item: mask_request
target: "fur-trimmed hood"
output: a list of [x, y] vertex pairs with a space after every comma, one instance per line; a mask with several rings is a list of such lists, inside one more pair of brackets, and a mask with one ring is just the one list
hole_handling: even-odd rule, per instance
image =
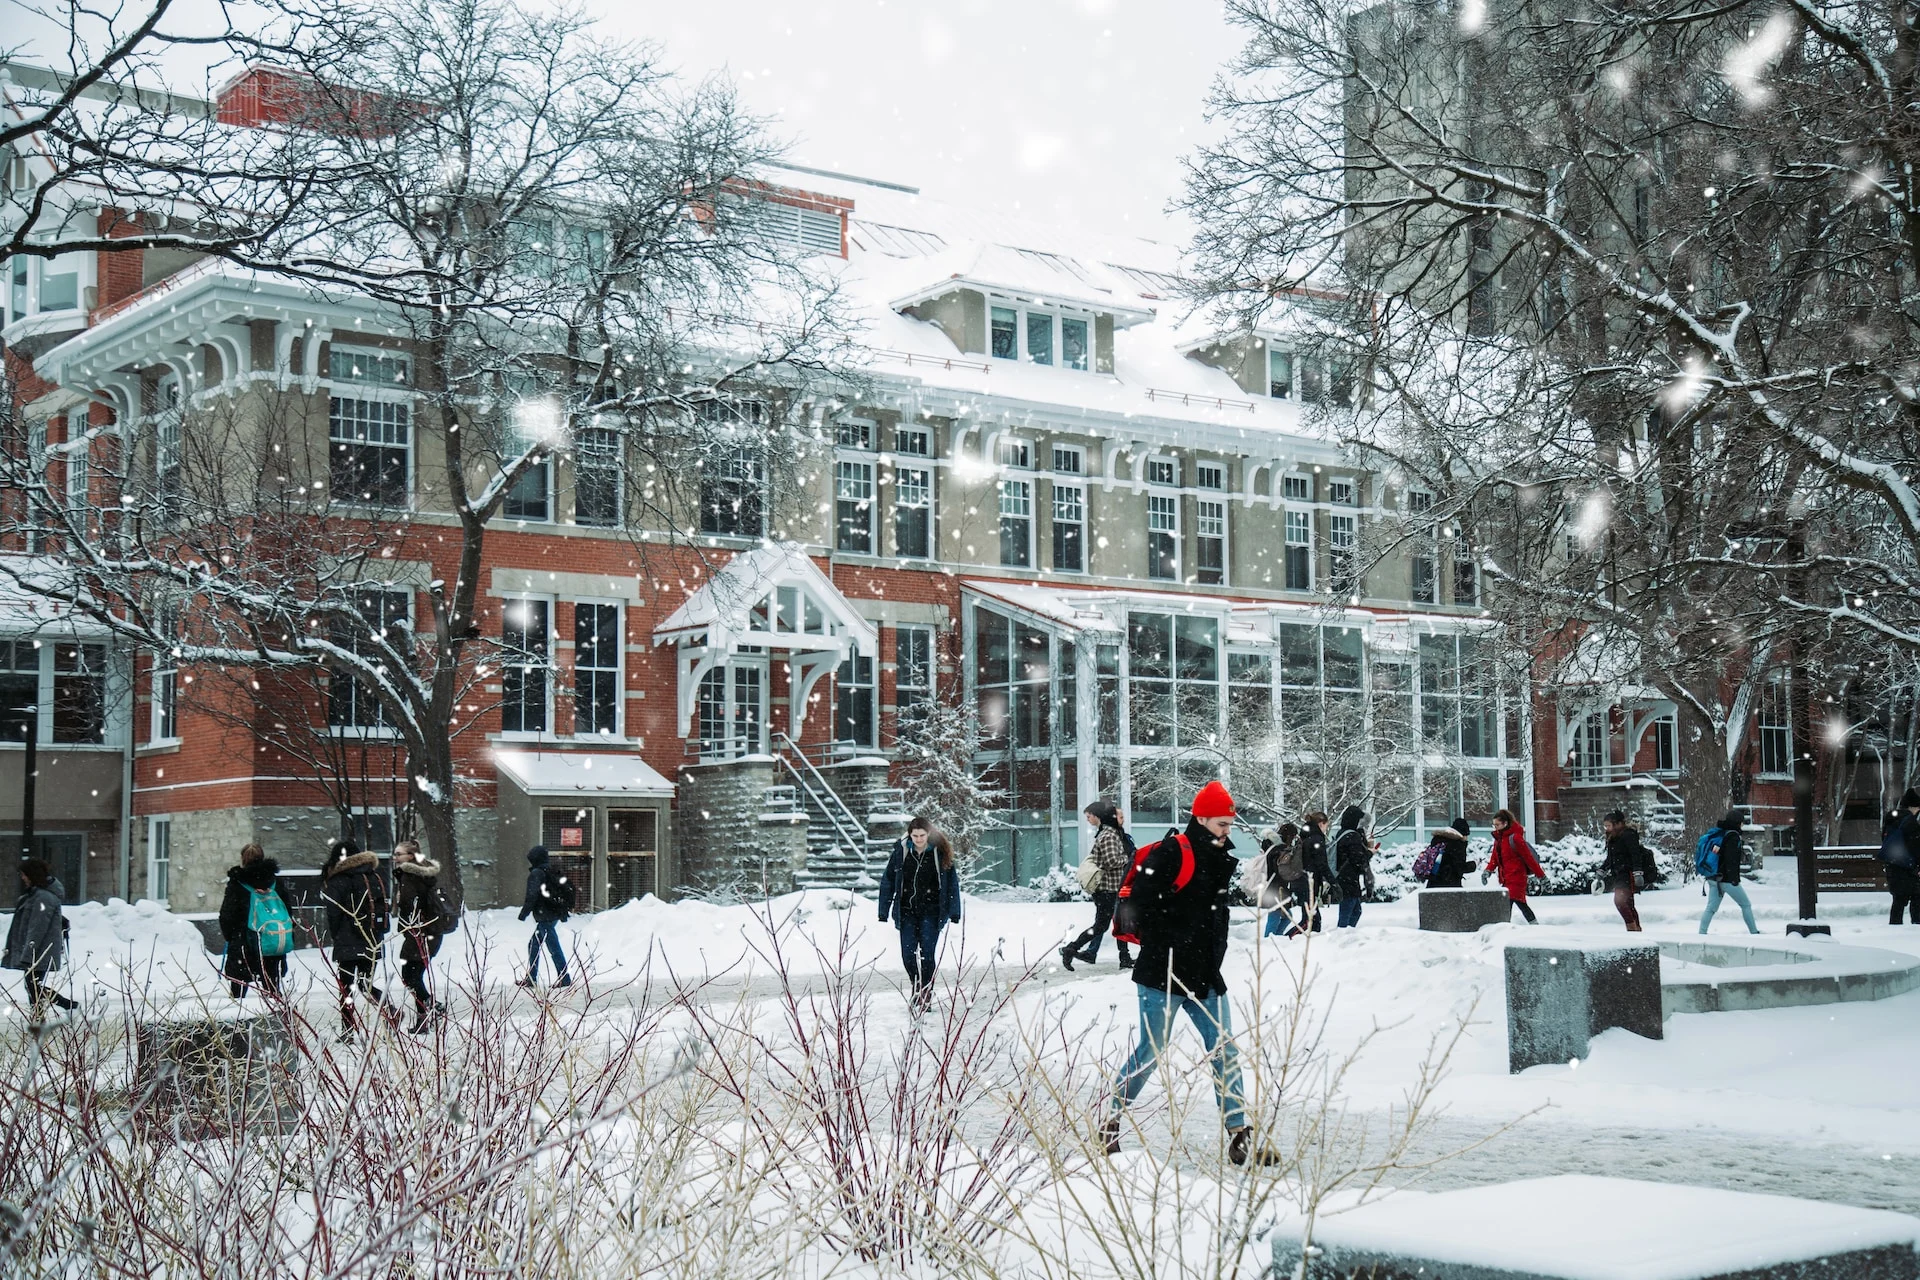
[[440, 873], [440, 863], [429, 859], [422, 859], [414, 862], [394, 862], [393, 869], [396, 873], [425, 878], [434, 878]]
[[378, 855], [372, 852], [360, 852], [339, 860], [326, 872], [326, 878], [330, 879], [336, 876], [354, 871], [376, 868], [379, 860]]

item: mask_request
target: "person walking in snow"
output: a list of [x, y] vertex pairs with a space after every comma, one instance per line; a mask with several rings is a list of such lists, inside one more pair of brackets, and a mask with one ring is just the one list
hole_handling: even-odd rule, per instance
[[286, 954], [263, 955], [261, 940], [250, 925], [256, 895], [272, 895], [278, 900], [277, 879], [278, 865], [258, 843], [249, 843], [240, 850], [238, 866], [230, 867], [217, 922], [225, 945], [223, 971], [229, 982], [230, 997], [239, 1000], [252, 985], [274, 995], [280, 994], [287, 967]]
[[1717, 836], [1719, 850], [1716, 870], [1706, 884], [1708, 902], [1699, 925], [1699, 934], [1706, 934], [1724, 896], [1738, 903], [1750, 934], [1759, 934], [1748, 895], [1741, 886], [1741, 870], [1744, 816], [1738, 809], [1731, 809], [1708, 834], [1709, 838]]
[[537, 983], [540, 954], [543, 946], [550, 957], [557, 976], [554, 986], [564, 989], [573, 985], [564, 951], [558, 935], [558, 927], [568, 919], [574, 906], [574, 890], [570, 880], [551, 866], [549, 851], [544, 845], [534, 845], [526, 854], [529, 867], [519, 921], [532, 917], [534, 930], [528, 944], [528, 974], [515, 985], [531, 989]]
[[910, 980], [912, 1007], [918, 1012], [930, 1008], [939, 937], [944, 924], [961, 920], [960, 885], [951, 844], [925, 817], [912, 817], [906, 835], [896, 841], [879, 884], [878, 912], [882, 923], [892, 919], [899, 933], [903, 965]]
[[[1101, 939], [1111, 924], [1119, 889], [1134, 854], [1134, 843], [1125, 831], [1115, 802], [1102, 798], [1088, 805], [1083, 815], [1096, 830], [1088, 857], [1099, 870], [1099, 878], [1091, 892], [1095, 913], [1093, 924], [1060, 950], [1062, 965], [1072, 972], [1074, 959], [1096, 964]], [[1120, 969], [1130, 969], [1133, 963], [1128, 944], [1117, 941]]]
[[63, 910], [64, 888], [44, 860], [29, 858], [20, 862], [20, 894], [12, 914], [0, 967], [23, 972], [31, 1022], [42, 1022], [49, 1004], [67, 1012], [76, 1007], [76, 1002], [60, 994], [49, 985], [48, 976], [63, 965], [65, 947], [65, 932]]
[[1365, 894], [1373, 891], [1375, 884], [1371, 861], [1379, 846], [1366, 832], [1366, 813], [1360, 806], [1349, 804], [1342, 813], [1340, 834], [1334, 849], [1334, 865], [1339, 891], [1339, 908], [1336, 928], [1356, 928], [1361, 916]]
[[1426, 881], [1427, 888], [1460, 888], [1465, 876], [1475, 869], [1468, 855], [1470, 824], [1465, 817], [1456, 817], [1450, 827], [1441, 828], [1434, 832], [1429, 847], [1437, 852], [1437, 860], [1433, 871]]
[[1526, 840], [1523, 828], [1518, 824], [1510, 810], [1501, 809], [1494, 815], [1492, 825], [1492, 850], [1481, 876], [1482, 884], [1491, 876], [1496, 876], [1507, 893], [1511, 904], [1519, 910], [1528, 924], [1538, 924], [1537, 919], [1527, 900], [1528, 880], [1529, 876], [1545, 878], [1534, 852]]
[[[1278, 896], [1280, 902], [1268, 912], [1263, 936], [1276, 936], [1285, 932], [1289, 938], [1300, 931], [1291, 918], [1295, 904], [1294, 885], [1305, 876], [1299, 828], [1289, 822], [1263, 832], [1259, 836], [1264, 878], [1268, 891]], [[1303, 900], [1298, 903], [1304, 914], [1308, 904]]]
[[1607, 886], [1611, 890], [1616, 908], [1629, 932], [1642, 932], [1635, 902], [1636, 893], [1648, 882], [1647, 869], [1652, 863], [1651, 853], [1643, 846], [1638, 830], [1630, 825], [1623, 811], [1613, 810], [1603, 818], [1603, 833], [1606, 841], [1603, 872]]
[[1321, 907], [1339, 902], [1339, 885], [1331, 859], [1328, 835], [1329, 817], [1323, 810], [1306, 813], [1300, 837], [1302, 877], [1291, 886], [1301, 916], [1286, 935], [1290, 938], [1299, 936], [1310, 928], [1315, 932], [1322, 931]]
[[1883, 827], [1883, 849], [1897, 832], [1906, 861], [1904, 866], [1896, 861], [1884, 861], [1892, 901], [1889, 924], [1900, 925], [1904, 912], [1912, 923], [1920, 924], [1920, 865], [1915, 864], [1920, 858], [1920, 792], [1908, 787], [1902, 798], [1900, 808], [1889, 815]]
[[1118, 1153], [1122, 1114], [1136, 1099], [1153, 1071], [1171, 1035], [1174, 1013], [1185, 1013], [1206, 1046], [1233, 1163], [1278, 1164], [1278, 1154], [1255, 1146], [1246, 1112], [1242, 1079], [1231, 1034], [1227, 984], [1221, 972], [1228, 942], [1229, 895], [1239, 872], [1230, 835], [1237, 812], [1228, 790], [1217, 780], [1208, 783], [1195, 797], [1184, 833], [1171, 831], [1149, 852], [1132, 878], [1129, 901], [1139, 910], [1141, 947], [1133, 972], [1140, 1020], [1138, 1040], [1113, 1085], [1110, 1110], [1100, 1125], [1100, 1137], [1108, 1154]]
[[452, 912], [438, 883], [439, 863], [421, 857], [418, 842], [408, 840], [395, 846], [394, 857], [393, 916], [402, 936], [400, 953], [402, 982], [412, 996], [416, 1012], [410, 1034], [423, 1034], [434, 1020], [444, 1016], [445, 1005], [433, 998], [426, 980], [431, 961], [453, 923]]
[[338, 982], [343, 1043], [351, 1040], [359, 1027], [353, 996], [358, 989], [390, 1025], [398, 1024], [398, 1015], [373, 982], [374, 971], [390, 924], [389, 900], [379, 872], [377, 855], [370, 851], [363, 852], [353, 840], [343, 840], [335, 844], [322, 868], [322, 898], [331, 941], [332, 960]]

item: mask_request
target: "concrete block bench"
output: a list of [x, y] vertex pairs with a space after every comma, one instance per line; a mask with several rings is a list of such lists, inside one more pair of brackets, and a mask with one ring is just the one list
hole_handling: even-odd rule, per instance
[[1415, 895], [1419, 930], [1462, 933], [1475, 932], [1486, 925], [1506, 923], [1511, 919], [1512, 905], [1504, 889], [1476, 887], [1421, 889]]
[[1669, 964], [1663, 979], [1664, 1014], [1760, 1009], [1889, 998], [1920, 987], [1920, 957], [1876, 948], [1841, 945], [1822, 940], [1716, 942], [1705, 938], [1700, 941], [1662, 940], [1659, 948]]
[[138, 1108], [135, 1119], [141, 1126], [192, 1139], [247, 1130], [284, 1131], [300, 1121], [301, 1104], [292, 1039], [282, 1018], [251, 1001], [230, 1007], [185, 1005], [140, 1016], [135, 1025], [135, 1064], [131, 1095]]
[[[1760, 1194], [1572, 1174], [1440, 1193], [1394, 1192], [1352, 1210], [1325, 1214], [1317, 1220], [1304, 1274], [1310, 1280], [1685, 1280], [1918, 1280], [1920, 1272], [1915, 1246], [1920, 1220], [1903, 1214]], [[1274, 1234], [1272, 1275], [1288, 1280], [1300, 1273], [1303, 1251], [1299, 1224], [1282, 1224]]]
[[1608, 1029], [1622, 1028], [1652, 1039], [1662, 1039], [1663, 1005], [1659, 948], [1652, 944], [1563, 941], [1562, 942], [1512, 941], [1505, 950], [1510, 1072], [1518, 1072], [1543, 1063], [1563, 1063], [1587, 1056], [1590, 1038]]

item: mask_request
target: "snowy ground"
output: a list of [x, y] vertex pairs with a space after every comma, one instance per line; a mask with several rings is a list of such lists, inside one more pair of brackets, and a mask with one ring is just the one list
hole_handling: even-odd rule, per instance
[[[1920, 1055], [1920, 992], [1882, 1002], [1673, 1017], [1659, 1043], [1616, 1031], [1599, 1038], [1586, 1062], [1507, 1074], [1501, 947], [1526, 925], [1499, 926], [1466, 936], [1418, 933], [1410, 904], [1369, 905], [1359, 930], [1327, 932], [1311, 944], [1256, 939], [1251, 921], [1237, 926], [1227, 968], [1245, 1028], [1255, 986], [1270, 1017], [1293, 999], [1290, 965], [1306, 963], [1306, 991], [1336, 1053], [1372, 1037], [1341, 1084], [1343, 1099], [1363, 1122], [1379, 1123], [1402, 1100], [1434, 1042], [1471, 1016], [1437, 1096], [1446, 1113], [1421, 1149], [1431, 1154], [1492, 1139], [1434, 1170], [1423, 1185], [1441, 1187], [1564, 1172], [1592, 1172], [1780, 1192], [1920, 1213], [1920, 1100], [1911, 1084]], [[706, 984], [709, 996], [757, 1001], [777, 989], [768, 920], [778, 926], [782, 963], [805, 986], [840, 952], [896, 984], [895, 931], [877, 921], [872, 901], [816, 891], [756, 907], [645, 901], [570, 923], [564, 937], [599, 987], [618, 986], [625, 1001], [648, 999], [670, 981]], [[1090, 906], [968, 901], [965, 928], [952, 934], [943, 964], [993, 962], [1009, 975], [1032, 963], [1040, 973], [1015, 1006], [1023, 1017], [1053, 1020], [1108, 1064], [1118, 1064], [1134, 1031], [1133, 990], [1105, 946], [1100, 965], [1063, 974], [1053, 950], [1091, 919]], [[109, 1002], [128, 972], [149, 996], [218, 989], [197, 932], [151, 903], [70, 909], [77, 964], [67, 977], [75, 994]], [[505, 910], [476, 913], [448, 950], [457, 968], [478, 967], [495, 988], [519, 973], [530, 928]], [[1834, 895], [1822, 907], [1838, 941], [1920, 953], [1920, 929], [1887, 926], [1884, 895]], [[1697, 885], [1642, 896], [1641, 915], [1652, 936], [1693, 935], [1703, 902]], [[1619, 929], [1609, 898], [1536, 899], [1541, 931]], [[1777, 938], [1793, 913], [1793, 863], [1775, 859], [1752, 891], [1763, 934]], [[314, 952], [299, 953], [294, 984], [312, 1013], [324, 1019], [331, 988]], [[869, 1031], [877, 1040], [907, 1033], [906, 1010], [890, 996], [876, 1002]], [[1744, 925], [1729, 902], [1714, 923], [1715, 936], [1738, 937]], [[1157, 1083], [1143, 1100], [1149, 1142]], [[386, 983], [399, 993], [391, 962]]]

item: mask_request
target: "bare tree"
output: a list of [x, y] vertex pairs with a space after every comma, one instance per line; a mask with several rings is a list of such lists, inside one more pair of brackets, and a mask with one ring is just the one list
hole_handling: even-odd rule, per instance
[[[9, 457], [4, 480], [24, 492], [54, 555], [6, 570], [23, 589], [51, 596], [141, 645], [177, 643], [183, 665], [325, 673], [356, 690], [401, 748], [423, 838], [457, 880], [455, 734], [497, 704], [483, 689], [550, 673], [551, 647], [524, 642], [512, 624], [486, 635], [482, 574], [489, 529], [562, 456], [573, 461], [576, 497], [599, 484], [604, 522], [636, 531], [633, 544], [677, 538], [694, 526], [703, 461], [719, 452], [810, 435], [804, 386], [833, 367], [843, 338], [832, 292], [763, 230], [755, 172], [772, 157], [771, 143], [719, 83], [682, 87], [660, 67], [656, 52], [608, 43], [587, 23], [486, 0], [443, 6], [391, 0], [307, 29], [282, 108], [331, 181], [305, 199], [271, 278], [356, 307], [396, 338], [372, 354], [335, 352], [330, 376], [405, 385], [415, 482], [375, 450], [325, 439], [304, 407], [222, 385], [195, 389], [122, 428], [121, 448], [100, 479], [108, 511], [81, 521], [27, 458]], [[378, 584], [428, 601], [424, 617], [365, 605]], [[186, 609], [193, 621], [177, 641], [157, 627], [158, 600]], [[747, 414], [734, 408], [774, 381], [787, 390]], [[420, 582], [393, 572], [394, 564], [427, 566]]]

